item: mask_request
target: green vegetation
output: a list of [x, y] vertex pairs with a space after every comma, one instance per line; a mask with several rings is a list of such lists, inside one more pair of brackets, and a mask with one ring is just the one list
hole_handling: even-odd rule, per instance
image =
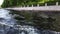
[[39, 5], [44, 5], [44, 3], [50, 3], [48, 4], [52, 3], [51, 4], [56, 2], [56, 1], [60, 2], [60, 0], [4, 0], [4, 4], [3, 2], [2, 7], [10, 7], [19, 6], [30, 5], [31, 7], [32, 3], [34, 5], [41, 4]]

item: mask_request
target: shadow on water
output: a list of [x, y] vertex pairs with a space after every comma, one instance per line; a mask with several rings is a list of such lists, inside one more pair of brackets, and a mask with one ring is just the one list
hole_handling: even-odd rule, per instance
[[[54, 29], [50, 27], [53, 26], [53, 22], [54, 23], [56, 19], [54, 18], [55, 16], [53, 18], [53, 16], [55, 13], [52, 15], [46, 12], [33, 12], [29, 11], [31, 12], [27, 11], [26, 12], [24, 11], [19, 11], [21, 12], [16, 11], [12, 11], [3, 9], [0, 9], [0, 34], [56, 34], [55, 31], [51, 31]], [[48, 14], [48, 15], [47, 16], [47, 14]], [[49, 18], [49, 16], [50, 16], [50, 17]], [[51, 19], [51, 17], [52, 17], [52, 18]], [[50, 29], [50, 30], [49, 31], [49, 29]]]

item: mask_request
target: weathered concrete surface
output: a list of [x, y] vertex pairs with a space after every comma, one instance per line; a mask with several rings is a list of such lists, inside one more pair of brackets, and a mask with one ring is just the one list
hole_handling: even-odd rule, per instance
[[8, 8], [4, 8], [7, 9], [12, 10], [23, 11], [23, 10], [26, 11], [32, 10], [37, 11], [60, 11], [60, 6], [41, 6], [39, 7], [18, 7]]

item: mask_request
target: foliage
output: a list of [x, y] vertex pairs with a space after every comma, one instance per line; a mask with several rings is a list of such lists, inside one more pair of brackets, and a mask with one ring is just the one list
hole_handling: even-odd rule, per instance
[[40, 4], [41, 5], [47, 2], [51, 2], [54, 1], [52, 2], [60, 1], [60, 0], [4, 0], [4, 4], [3, 2], [2, 7], [8, 7], [19, 6], [30, 5], [35, 4], [33, 5]]

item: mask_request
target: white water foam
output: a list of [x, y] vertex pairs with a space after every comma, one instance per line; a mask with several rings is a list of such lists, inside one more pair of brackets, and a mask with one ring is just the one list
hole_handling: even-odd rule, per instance
[[10, 11], [2, 9], [0, 9], [0, 24], [11, 26], [13, 26], [15, 23], [14, 19], [12, 18], [11, 14], [9, 14]]

